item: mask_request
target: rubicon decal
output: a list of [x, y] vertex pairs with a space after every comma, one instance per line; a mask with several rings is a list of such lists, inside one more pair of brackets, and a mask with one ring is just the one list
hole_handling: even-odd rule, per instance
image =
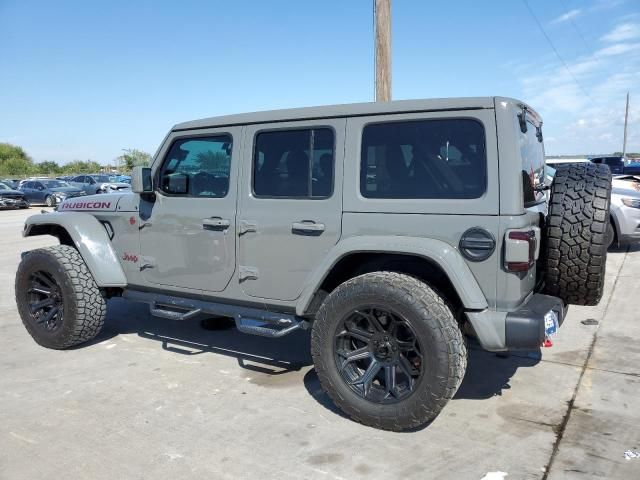
[[112, 202], [110, 201], [87, 201], [77, 202], [71, 201], [69, 202], [64, 202], [59, 206], [59, 210], [110, 210]]
[[122, 258], [123, 261], [126, 261], [136, 263], [138, 262], [138, 256], [133, 254], [128, 254], [130, 253], [125, 252]]

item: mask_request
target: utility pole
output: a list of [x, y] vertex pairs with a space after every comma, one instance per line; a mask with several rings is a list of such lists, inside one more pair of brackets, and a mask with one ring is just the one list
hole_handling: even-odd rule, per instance
[[374, 0], [375, 34], [375, 101], [391, 101], [391, 0]]
[[627, 92], [626, 101], [625, 119], [624, 126], [624, 136], [623, 143], [622, 156], [624, 157], [626, 153], [627, 137], [628, 111], [629, 113], [629, 92]]

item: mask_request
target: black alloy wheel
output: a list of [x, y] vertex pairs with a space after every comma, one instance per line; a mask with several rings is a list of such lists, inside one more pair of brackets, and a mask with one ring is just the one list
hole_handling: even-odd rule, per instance
[[355, 393], [364, 399], [376, 403], [394, 403], [404, 399], [412, 393], [423, 372], [423, 363], [422, 346], [408, 320], [400, 315], [385, 308], [376, 305], [355, 310], [340, 322], [335, 335], [335, 358], [337, 369], [344, 380]]
[[66, 244], [28, 251], [23, 257], [16, 273], [15, 290], [16, 304], [24, 326], [37, 343], [47, 348], [64, 349], [93, 339], [101, 330], [106, 314], [106, 302], [101, 291], [79, 252], [73, 247]]
[[44, 271], [34, 271], [29, 277], [29, 287], [26, 293], [27, 297], [27, 302], [32, 320], [42, 329], [48, 332], [53, 332], [60, 328], [63, 322], [64, 312], [64, 308], [63, 295], [60, 287], [52, 275]]

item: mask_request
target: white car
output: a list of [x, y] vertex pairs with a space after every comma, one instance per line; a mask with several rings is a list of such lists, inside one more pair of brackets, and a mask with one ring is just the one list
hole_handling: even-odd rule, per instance
[[[640, 176], [626, 175], [619, 175], [612, 178], [612, 188], [610, 208], [610, 214], [611, 220], [610, 225], [613, 231], [608, 232], [612, 244], [618, 246], [640, 241]], [[555, 175], [557, 163], [553, 166], [547, 163], [546, 168], [546, 182], [549, 186]]]
[[622, 245], [634, 242], [640, 241], [640, 178], [632, 175], [618, 176], [613, 178], [610, 210], [611, 216], [611, 224], [615, 230], [613, 242], [618, 245]]

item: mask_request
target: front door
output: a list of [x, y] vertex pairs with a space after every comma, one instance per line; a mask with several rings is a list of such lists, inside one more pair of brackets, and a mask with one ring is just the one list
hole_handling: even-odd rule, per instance
[[238, 274], [242, 289], [248, 296], [280, 300], [295, 300], [300, 294], [309, 276], [339, 239], [341, 230], [342, 206], [342, 181], [345, 123], [343, 119], [323, 120], [246, 126], [244, 144], [248, 146], [244, 153], [242, 185], [238, 219], [239, 249]]
[[26, 182], [23, 190], [29, 201], [35, 203], [44, 203], [46, 194], [44, 193], [45, 187], [41, 182], [35, 181], [30, 182]]
[[235, 271], [236, 196], [241, 127], [210, 129], [187, 132], [172, 133], [165, 143], [153, 167], [155, 202], [141, 203], [140, 235], [141, 255], [140, 264], [145, 280], [152, 284], [197, 290], [217, 292], [224, 290]]

